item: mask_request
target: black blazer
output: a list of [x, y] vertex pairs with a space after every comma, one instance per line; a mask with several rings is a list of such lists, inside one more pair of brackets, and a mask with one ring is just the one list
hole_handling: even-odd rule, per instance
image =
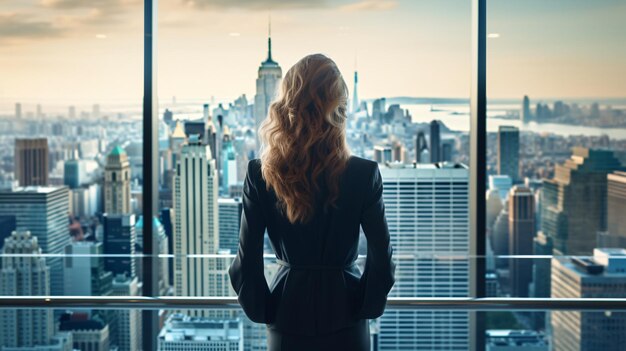
[[[395, 266], [392, 260], [392, 251], [382, 197], [383, 186], [378, 163], [352, 156], [340, 180], [340, 194], [335, 207], [324, 212], [320, 200], [313, 219], [308, 224], [291, 224], [276, 206], [277, 198], [273, 190], [268, 191], [261, 175], [261, 161], [257, 159], [250, 161], [243, 187], [243, 206], [238, 253], [229, 270], [232, 285], [247, 316], [254, 322], [268, 324], [269, 328], [284, 332], [307, 335], [314, 335], [330, 332], [354, 325], [358, 320], [377, 318], [383, 313], [388, 293], [394, 283]], [[263, 239], [266, 228], [280, 266], [269, 288], [264, 276]], [[368, 244], [365, 268], [363, 274], [354, 263], [358, 256], [359, 225], [363, 228]], [[318, 198], [325, 198], [323, 190]]]

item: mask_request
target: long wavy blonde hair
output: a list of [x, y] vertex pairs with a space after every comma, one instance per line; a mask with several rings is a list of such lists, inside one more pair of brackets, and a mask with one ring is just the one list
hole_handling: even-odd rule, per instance
[[273, 189], [278, 199], [278, 205], [283, 211], [290, 223], [306, 223], [314, 217], [318, 192], [324, 187], [328, 194], [324, 201], [324, 209], [335, 205], [339, 195], [339, 177], [346, 168], [350, 153], [346, 143], [345, 130], [348, 93], [346, 84], [334, 61], [321, 54], [313, 54], [303, 58], [288, 70], [283, 80], [279, 97], [270, 105], [268, 115], [260, 127], [260, 138], [263, 144], [261, 154], [262, 174], [268, 189]]

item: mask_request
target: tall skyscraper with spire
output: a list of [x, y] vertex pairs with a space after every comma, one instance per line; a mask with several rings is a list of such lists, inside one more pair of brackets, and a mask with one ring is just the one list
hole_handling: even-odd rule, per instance
[[128, 214], [131, 212], [130, 203], [130, 163], [127, 155], [123, 148], [116, 146], [107, 157], [105, 168], [105, 212], [109, 214]]
[[256, 143], [256, 151], [258, 152], [260, 148], [260, 143], [258, 135], [259, 127], [267, 115], [270, 104], [275, 97], [282, 78], [282, 70], [278, 63], [273, 60], [272, 55], [271, 30], [271, 23], [270, 21], [268, 35], [268, 55], [266, 60], [262, 62], [258, 70], [258, 77], [256, 81], [256, 92], [254, 104], [255, 127]]

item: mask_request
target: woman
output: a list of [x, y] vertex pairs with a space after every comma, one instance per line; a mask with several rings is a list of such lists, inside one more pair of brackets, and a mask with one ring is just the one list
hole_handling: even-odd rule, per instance
[[[345, 138], [347, 87], [335, 63], [324, 55], [316, 54], [303, 58], [288, 71], [282, 83], [281, 95], [270, 107], [269, 115], [259, 133], [264, 146], [260, 159], [249, 162], [243, 190], [243, 206], [239, 250], [229, 271], [232, 284], [242, 308], [253, 322], [268, 324], [268, 350], [306, 351], [351, 350], [370, 350], [369, 326], [367, 320], [379, 317], [384, 311], [387, 295], [394, 282], [394, 265], [382, 198], [382, 181], [377, 163], [350, 155]], [[266, 228], [280, 266], [269, 288], [264, 276], [263, 239]], [[360, 225], [368, 242], [367, 258], [363, 274], [356, 265]]]

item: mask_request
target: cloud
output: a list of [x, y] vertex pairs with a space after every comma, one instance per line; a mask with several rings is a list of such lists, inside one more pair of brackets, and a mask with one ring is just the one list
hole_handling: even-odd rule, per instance
[[37, 19], [29, 15], [20, 13], [0, 13], [0, 40], [6, 41], [7, 40], [12, 41], [21, 39], [42, 38], [59, 37], [63, 35], [65, 31], [63, 28], [56, 25], [51, 21]]
[[[275, 10], [301, 8], [313, 8], [328, 7], [328, 0], [180, 0], [188, 6], [209, 9], [236, 9], [259, 10]], [[79, 0], [62, 0], [65, 1], [81, 1]]]
[[398, 6], [398, 2], [395, 0], [363, 0], [360, 1], [344, 5], [340, 7], [340, 10], [348, 12], [365, 11], [381, 11], [394, 9]]

